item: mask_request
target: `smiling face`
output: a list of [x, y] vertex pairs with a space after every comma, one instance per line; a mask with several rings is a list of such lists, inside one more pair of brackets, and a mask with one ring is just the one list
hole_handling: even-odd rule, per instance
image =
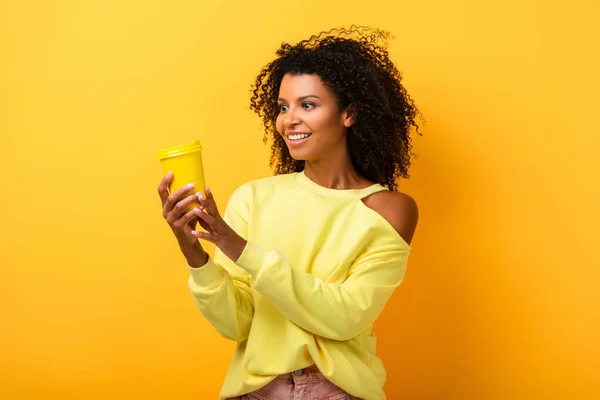
[[346, 129], [353, 124], [346, 110], [340, 110], [337, 100], [333, 92], [327, 88], [319, 76], [314, 74], [295, 75], [287, 74], [283, 77], [280, 87], [278, 101], [280, 111], [276, 121], [276, 128], [285, 141], [292, 157], [297, 160], [313, 161], [332, 156], [341, 151], [347, 152], [346, 143]]

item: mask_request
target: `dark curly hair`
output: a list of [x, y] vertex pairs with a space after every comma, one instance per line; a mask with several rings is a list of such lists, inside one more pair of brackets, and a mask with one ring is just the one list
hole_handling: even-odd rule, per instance
[[412, 152], [411, 138], [409, 132], [412, 126], [420, 136], [415, 117], [422, 116], [401, 84], [402, 77], [388, 56], [387, 46], [388, 32], [377, 29], [352, 25], [349, 29], [338, 28], [315, 35], [294, 45], [283, 43], [276, 53], [278, 57], [263, 68], [252, 87], [252, 94], [250, 108], [262, 118], [265, 129], [264, 142], [272, 139], [270, 167], [275, 164], [275, 174], [281, 174], [303, 171], [306, 162], [292, 158], [283, 138], [276, 131], [276, 120], [279, 113], [278, 97], [281, 82], [285, 74], [316, 74], [335, 95], [341, 111], [351, 105], [356, 122], [347, 130], [348, 151], [353, 166], [360, 175], [393, 191], [397, 189], [396, 180], [400, 177], [408, 178]]

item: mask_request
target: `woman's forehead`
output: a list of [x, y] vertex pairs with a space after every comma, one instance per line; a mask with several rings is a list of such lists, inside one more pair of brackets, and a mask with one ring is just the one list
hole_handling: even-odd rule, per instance
[[279, 95], [279, 99], [289, 101], [310, 97], [316, 97], [322, 99], [327, 99], [331, 97], [332, 93], [319, 76], [315, 74], [304, 74], [298, 75], [286, 74], [283, 78], [280, 86]]

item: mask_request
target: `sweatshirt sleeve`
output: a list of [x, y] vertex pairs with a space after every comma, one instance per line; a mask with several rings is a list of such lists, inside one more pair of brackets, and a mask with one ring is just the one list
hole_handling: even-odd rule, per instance
[[[216, 247], [214, 261], [209, 257], [208, 263], [198, 268], [192, 268], [188, 265], [190, 272], [188, 286], [197, 307], [204, 316], [215, 328], [219, 334], [225, 338], [240, 342], [247, 340], [254, 313], [254, 303], [250, 283], [250, 274], [236, 265]], [[231, 197], [223, 215], [224, 221], [241, 236], [247, 238], [247, 213], [243, 211], [248, 208], [238, 189]]]
[[368, 250], [357, 258], [350, 268], [349, 275], [343, 283], [328, 283], [315, 276], [295, 268], [279, 253], [274, 250], [267, 251], [249, 241], [236, 263], [253, 276], [253, 288], [262, 294], [283, 314], [292, 322], [304, 329], [317, 335], [339, 341], [349, 340], [368, 328], [377, 318], [395, 289], [403, 280], [410, 251], [410, 247], [399, 245], [397, 240], [390, 239], [387, 243]]

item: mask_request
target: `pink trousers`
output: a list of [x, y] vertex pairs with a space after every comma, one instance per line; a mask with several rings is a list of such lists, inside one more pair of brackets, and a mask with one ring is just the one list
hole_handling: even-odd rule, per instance
[[256, 391], [240, 396], [228, 399], [231, 400], [361, 400], [349, 394], [328, 380], [322, 374], [314, 364], [312, 366], [286, 374], [280, 375], [268, 384]]

